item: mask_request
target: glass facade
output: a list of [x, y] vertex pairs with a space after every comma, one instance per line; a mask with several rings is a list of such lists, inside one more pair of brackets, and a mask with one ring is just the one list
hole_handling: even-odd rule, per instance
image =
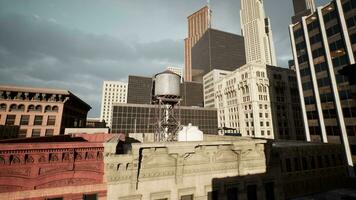
[[[155, 133], [155, 123], [158, 117], [158, 109], [155, 105], [135, 104], [113, 104], [113, 114], [112, 133], [124, 133], [126, 134], [131, 133]], [[187, 107], [180, 107], [180, 117], [182, 125], [187, 125], [190, 123], [194, 126], [198, 126], [204, 133], [211, 134], [217, 134], [217, 113], [216, 109], [207, 108]], [[174, 115], [179, 119], [178, 109], [174, 110]]]

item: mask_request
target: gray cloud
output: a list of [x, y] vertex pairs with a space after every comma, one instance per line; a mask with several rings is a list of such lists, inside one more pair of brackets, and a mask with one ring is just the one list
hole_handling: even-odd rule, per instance
[[36, 17], [32, 17], [20, 15], [9, 15], [0, 17], [0, 26], [2, 30], [0, 33], [0, 83], [5, 84], [34, 85], [32, 86], [65, 88], [73, 91], [94, 107], [90, 116], [99, 116], [101, 89], [103, 80], [126, 80], [129, 74], [151, 75], [163, 69], [165, 65], [172, 64], [182, 65], [183, 55], [183, 44], [180, 40], [178, 41], [168, 39], [146, 43], [133, 42], [129, 42], [107, 35], [98, 35], [86, 33], [75, 29], [70, 29], [55, 23], [51, 20], [47, 20]]

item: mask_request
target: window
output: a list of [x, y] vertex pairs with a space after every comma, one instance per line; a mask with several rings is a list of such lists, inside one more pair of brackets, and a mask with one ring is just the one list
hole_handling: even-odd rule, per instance
[[20, 125], [29, 125], [29, 115], [23, 115], [21, 116]]
[[18, 138], [25, 138], [27, 134], [27, 129], [20, 129], [19, 131]]
[[57, 116], [48, 116], [47, 120], [47, 124], [48, 126], [55, 125], [56, 117]]
[[7, 106], [5, 105], [7, 104], [0, 104], [0, 110], [2, 111], [6, 111]]
[[291, 166], [291, 160], [289, 159], [284, 160], [286, 161], [286, 170], [287, 172], [291, 172], [292, 171]]
[[32, 132], [32, 137], [40, 137], [41, 131], [41, 129], [33, 129]]
[[45, 136], [53, 136], [54, 132], [54, 129], [46, 129]]
[[15, 123], [16, 115], [7, 115], [7, 116], [6, 120], [5, 125], [14, 125]]
[[257, 185], [248, 185], [247, 188], [247, 200], [255, 200], [259, 199], [257, 197]]
[[37, 116], [36, 114], [34, 121], [34, 125], [42, 125], [43, 116]]
[[183, 195], [182, 197], [181, 195], [181, 200], [193, 200], [194, 199], [194, 195]]
[[84, 194], [83, 196], [83, 200], [97, 200], [97, 194]]

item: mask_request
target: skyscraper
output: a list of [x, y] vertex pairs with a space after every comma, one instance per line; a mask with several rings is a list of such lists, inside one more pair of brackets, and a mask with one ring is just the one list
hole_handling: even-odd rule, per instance
[[192, 79], [192, 75], [191, 54], [191, 50], [192, 48], [198, 41], [209, 27], [209, 19], [210, 21], [209, 12], [210, 12], [208, 6], [203, 7], [203, 8], [189, 16], [188, 17], [188, 36], [185, 40], [185, 51], [184, 55], [185, 61], [185, 71], [184, 69], [185, 77], [184, 75], [185, 81], [191, 81]]
[[211, 71], [211, 70], [216, 69], [232, 71], [245, 64], [246, 64], [246, 57], [245, 52], [244, 39], [242, 36], [222, 31], [209, 28], [206, 31], [197, 43], [192, 47], [191, 52], [191, 74], [192, 80], [203, 84], [203, 76]]
[[345, 147], [345, 151], [349, 166], [352, 166], [356, 159], [356, 102], [352, 98], [352, 90], [349, 79], [340, 73], [341, 69], [349, 65], [355, 64], [356, 46], [356, 0], [333, 0], [332, 2], [322, 7], [317, 8], [317, 11], [308, 16], [302, 17], [302, 20], [297, 23], [290, 25], [290, 34], [295, 65], [297, 76], [305, 126], [306, 138], [310, 141], [320, 141], [326, 143], [343, 143]]
[[314, 0], [293, 0], [294, 11], [294, 15], [292, 18], [292, 22], [295, 23], [296, 23], [301, 20], [303, 16], [305, 16], [309, 15], [315, 11], [315, 4]]
[[122, 82], [118, 81], [104, 81], [103, 86], [102, 95], [101, 110], [100, 121], [106, 120], [104, 121], [106, 122], [108, 127], [111, 127], [112, 113], [112, 104], [115, 103], [126, 103], [127, 101], [127, 83]]
[[244, 37], [245, 44], [246, 58], [247, 63], [252, 63], [267, 64], [271, 65], [276, 66], [277, 64], [274, 45], [273, 41], [273, 37], [269, 18], [266, 18], [263, 6], [263, 0], [241, 0], [241, 8], [240, 12], [242, 33]]

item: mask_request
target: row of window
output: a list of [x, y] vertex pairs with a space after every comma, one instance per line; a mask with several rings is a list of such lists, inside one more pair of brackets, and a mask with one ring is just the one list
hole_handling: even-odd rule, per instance
[[[20, 122], [20, 124], [15, 124], [16, 119], [16, 115], [7, 115], [6, 118], [5, 125], [32, 125], [39, 126], [43, 125], [43, 116], [37, 115], [34, 117], [34, 121], [30, 123], [30, 116], [28, 115], [21, 115]], [[56, 117], [57, 116], [48, 116], [47, 119], [47, 126], [53, 126], [55, 125]]]
[[356, 16], [353, 16], [351, 17], [346, 20], [347, 26], [349, 28], [350, 28], [356, 25]]
[[[11, 104], [9, 108], [9, 111], [23, 111], [23, 113], [26, 109], [25, 105], [23, 104], [18, 104], [20, 105], [15, 104]], [[35, 111], [39, 112], [42, 112], [42, 105], [29, 105], [27, 108], [27, 112]], [[58, 112], [58, 106], [52, 106], [49, 105], [45, 106], [45, 112]], [[7, 104], [3, 103], [1, 104], [0, 105], [0, 111], [6, 111], [7, 109]]]
[[[83, 195], [82, 199], [85, 200], [96, 200], [98, 199], [98, 195], [96, 194], [83, 194]], [[62, 197], [57, 197], [53, 198], [46, 198], [46, 200], [64, 200], [64, 198]]]
[[330, 37], [340, 32], [340, 28], [339, 24], [337, 24], [331, 27], [326, 30], [327, 36]]
[[[41, 129], [32, 129], [31, 136], [32, 137], [40, 137], [41, 133]], [[20, 128], [18, 137], [21, 138], [25, 138], [27, 134], [27, 129], [21, 129]], [[46, 129], [45, 132], [45, 136], [53, 136], [54, 132], [54, 129]]]
[[[339, 166], [343, 164], [343, 159], [341, 153], [336, 156], [337, 155], [334, 154], [330, 155], [319, 155], [315, 157], [313, 156], [308, 157], [310, 158], [304, 157], [300, 158], [296, 157], [292, 159], [290, 158], [285, 159], [285, 171], [283, 167], [282, 168], [282, 172], [302, 171], [307, 170], [311, 170], [319, 168], [323, 168], [330, 167]], [[292, 165], [293, 162], [293, 167]]]
[[317, 34], [309, 38], [310, 40], [310, 44], [312, 45], [316, 43], [320, 42], [322, 37], [320, 33]]
[[341, 6], [343, 7], [343, 11], [346, 13], [350, 11], [351, 10], [356, 8], [356, 0], [351, 0], [346, 2]]
[[319, 87], [323, 87], [330, 86], [331, 85], [330, 80], [330, 78], [329, 77], [325, 77], [325, 78], [318, 79], [317, 82], [317, 83]]

